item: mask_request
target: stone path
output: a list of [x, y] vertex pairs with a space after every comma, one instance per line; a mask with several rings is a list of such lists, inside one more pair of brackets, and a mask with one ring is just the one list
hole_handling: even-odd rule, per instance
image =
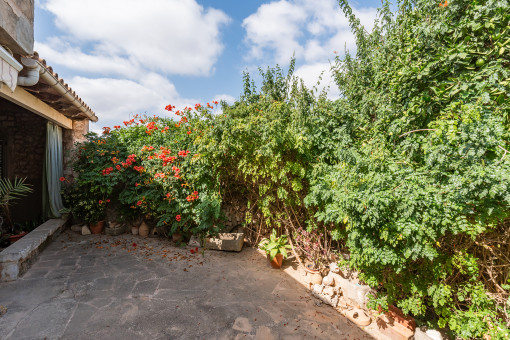
[[189, 247], [176, 248], [167, 240], [143, 239], [133, 235], [109, 236], [82, 236], [66, 230], [47, 248], [24, 276], [18, 281], [0, 284], [0, 305], [7, 307], [7, 311], [0, 319], [0, 339], [243, 339], [373, 339], [367, 334], [328, 306], [317, 306], [305, 288], [286, 272], [295, 270], [289, 267], [286, 271], [269, 269], [266, 259], [255, 249], [246, 248], [240, 253], [231, 253], [208, 251], [203, 254], [192, 254]]

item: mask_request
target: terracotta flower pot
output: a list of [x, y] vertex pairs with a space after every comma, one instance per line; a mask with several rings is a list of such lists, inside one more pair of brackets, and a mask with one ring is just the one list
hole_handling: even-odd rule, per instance
[[282, 265], [283, 259], [283, 254], [279, 253], [280, 254], [276, 254], [272, 261], [271, 259], [270, 261], [270, 257], [268, 254], [267, 257], [270, 262], [272, 268], [276, 269], [280, 269]]
[[11, 235], [9, 238], [10, 243], [12, 244], [19, 240], [20, 239], [28, 233], [26, 232], [22, 232], [22, 233], [15, 235]]
[[138, 232], [140, 236], [145, 238], [146, 237], [149, 235], [149, 228], [145, 221], [141, 223], [139, 227]]
[[90, 230], [92, 234], [101, 234], [103, 230], [104, 225], [104, 221], [100, 221], [95, 224], [90, 223], [89, 226]]

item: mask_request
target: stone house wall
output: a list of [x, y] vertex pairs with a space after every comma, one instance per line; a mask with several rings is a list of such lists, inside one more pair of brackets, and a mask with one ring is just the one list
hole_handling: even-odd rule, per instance
[[63, 130], [63, 138], [64, 160], [64, 177], [71, 179], [73, 178], [74, 174], [71, 168], [71, 163], [73, 156], [74, 146], [76, 143], [85, 141], [86, 139], [84, 135], [89, 132], [89, 120], [83, 120], [79, 121], [73, 121], [73, 130]]
[[[42, 212], [42, 187], [43, 169], [46, 139], [46, 121], [45, 119], [6, 100], [0, 98], [0, 139], [3, 145], [3, 151], [4, 175], [11, 179], [18, 177], [27, 178], [26, 183], [30, 184], [34, 190], [34, 192], [20, 199], [12, 207], [13, 217], [15, 221], [25, 221], [38, 219]], [[30, 207], [30, 209], [24, 209], [24, 207]]]
[[2, 0], [0, 3], [0, 40], [1, 44], [6, 46], [11, 49], [13, 53], [23, 55], [28, 55], [33, 53], [34, 37], [34, 0]]

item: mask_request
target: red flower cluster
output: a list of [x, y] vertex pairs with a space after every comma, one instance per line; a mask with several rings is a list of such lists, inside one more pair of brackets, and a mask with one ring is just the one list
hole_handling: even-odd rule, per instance
[[123, 167], [127, 168], [129, 166], [133, 164], [136, 160], [135, 161], [136, 155], [134, 154], [132, 154], [127, 157], [129, 158], [127, 158], [125, 163], [123, 162], [121, 163]]
[[185, 157], [191, 152], [188, 150], [182, 150], [178, 152], [179, 157], [180, 156]]
[[444, 3], [439, 3], [439, 7], [447, 7], [448, 5], [448, 1], [446, 0], [445, 1]]
[[115, 125], [114, 127], [115, 129], [119, 129], [122, 127], [119, 125]]
[[199, 110], [197, 109], [201, 108], [201, 104], [197, 104], [199, 103], [195, 104], [195, 110]]
[[180, 169], [178, 167], [174, 166], [172, 166], [172, 171], [176, 172], [175, 173], [174, 177], [178, 179], [180, 178], [179, 171], [180, 173]]
[[190, 249], [191, 254], [198, 253], [198, 249], [199, 250], [197, 246], [195, 249]]
[[170, 111], [170, 112], [173, 111], [174, 108], [175, 110], [175, 106], [169, 105], [168, 104], [165, 108], [165, 110]]
[[110, 168], [107, 168], [103, 170], [102, 171], [102, 175], [104, 176], [109, 175], [112, 171], [113, 173], [113, 167], [108, 167]]
[[178, 222], [181, 221], [181, 215], [176, 215], [176, 219]]
[[190, 202], [194, 200], [198, 199], [198, 191], [194, 191], [192, 194], [187, 196], [186, 199], [189, 203]]
[[123, 124], [126, 126], [133, 124], [135, 121], [134, 117], [133, 119], [132, 119], [128, 121], [123, 121]]
[[155, 180], [157, 178], [165, 178], [165, 174], [163, 173], [156, 173], [154, 176]]
[[213, 101], [213, 104], [218, 105], [218, 101]]
[[103, 134], [109, 134], [111, 130], [111, 128], [109, 127], [103, 127]]
[[100, 205], [105, 204], [110, 202], [110, 199], [108, 199], [104, 201], [103, 200], [99, 200], [98, 202]]
[[119, 159], [116, 157], [114, 157], [110, 160], [115, 164], [119, 162]]
[[66, 180], [65, 177], [61, 177], [58, 179], [62, 182]]
[[155, 122], [151, 121], [153, 122], [149, 122], [146, 127], [148, 129], [145, 132], [150, 135], [152, 134], [153, 130], [158, 130], [158, 128], [155, 124]]
[[141, 173], [145, 170], [143, 166], [134, 166], [133, 169], [139, 172], [140, 173]]

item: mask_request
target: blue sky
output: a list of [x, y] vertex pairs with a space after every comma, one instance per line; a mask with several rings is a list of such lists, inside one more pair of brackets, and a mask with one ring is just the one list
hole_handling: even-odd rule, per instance
[[[36, 0], [35, 17], [35, 49], [84, 100], [98, 115], [100, 121], [90, 127], [98, 132], [103, 126], [117, 125], [135, 113], [165, 114], [164, 108], [168, 103], [180, 107], [222, 99], [231, 102], [241, 94], [243, 70], [257, 73], [257, 67], [280, 65], [286, 67], [294, 53], [297, 61], [296, 73], [310, 86], [316, 83], [321, 72], [325, 71], [323, 86], [331, 85], [329, 96], [334, 99], [338, 94], [327, 70], [336, 53], [342, 55], [345, 47], [352, 51], [356, 48], [347, 22], [335, 0], [279, 0], [275, 1], [231, 0]], [[364, 25], [370, 29], [381, 1], [350, 1], [352, 6]]]

